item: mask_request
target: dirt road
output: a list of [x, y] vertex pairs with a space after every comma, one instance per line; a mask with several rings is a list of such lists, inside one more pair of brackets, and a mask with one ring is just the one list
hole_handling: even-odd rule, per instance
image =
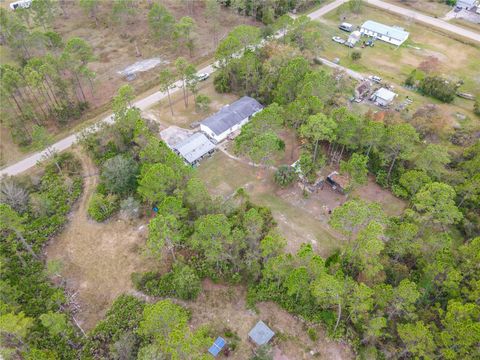
[[62, 264], [61, 274], [66, 282], [67, 288], [75, 289], [77, 302], [80, 308], [76, 318], [80, 326], [86, 331], [90, 330], [105, 313], [115, 298], [125, 292], [134, 292], [130, 277], [133, 272], [155, 268], [156, 264], [141, 254], [145, 242], [147, 226], [147, 219], [142, 219], [129, 222], [114, 217], [105, 223], [98, 223], [88, 218], [87, 213], [88, 203], [98, 183], [97, 169], [89, 157], [79, 153], [85, 175], [83, 195], [69, 216], [69, 221], [63, 231], [50, 242], [44, 250], [48, 260], [59, 260]]

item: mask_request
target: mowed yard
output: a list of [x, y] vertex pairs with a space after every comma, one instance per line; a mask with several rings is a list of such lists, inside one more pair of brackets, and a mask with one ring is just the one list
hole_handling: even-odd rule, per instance
[[[320, 55], [329, 59], [339, 58], [341, 65], [369, 75], [379, 75], [386, 81], [395, 85], [397, 92], [404, 96], [408, 95], [415, 100], [412, 107], [415, 108], [425, 103], [439, 103], [436, 99], [423, 97], [415, 93], [402, 88], [401, 86], [412, 70], [429, 57], [434, 56], [441, 62], [437, 71], [448, 79], [465, 81], [460, 91], [476, 94], [480, 94], [480, 45], [465, 43], [453, 38], [446, 33], [442, 33], [433, 28], [414, 22], [409, 19], [385, 12], [369, 6], [364, 6], [361, 14], [354, 14], [341, 7], [325, 16], [322, 20], [322, 34], [324, 34], [323, 48]], [[411, 33], [409, 39], [399, 48], [381, 41], [376, 41], [374, 47], [361, 48], [360, 41], [356, 48], [352, 49], [332, 41], [331, 36], [339, 36], [346, 39], [349, 34], [338, 29], [338, 23], [345, 21], [360, 27], [365, 20], [372, 20], [389, 25], [396, 25], [404, 28]], [[452, 114], [459, 112], [472, 116], [473, 102], [456, 97], [452, 104], [440, 105], [446, 113]], [[354, 61], [350, 58], [352, 51], [360, 51], [362, 56], [360, 60]]]

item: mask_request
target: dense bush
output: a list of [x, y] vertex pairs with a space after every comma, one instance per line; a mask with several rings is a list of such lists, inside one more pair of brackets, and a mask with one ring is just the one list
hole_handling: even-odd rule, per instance
[[428, 76], [420, 81], [419, 88], [420, 92], [425, 95], [434, 97], [443, 102], [448, 103], [452, 102], [454, 100], [456, 93], [456, 85], [452, 82], [437, 76]]
[[153, 272], [149, 272], [142, 274], [134, 274], [132, 277], [132, 281], [137, 289], [144, 292], [149, 295], [160, 297], [170, 296], [185, 300], [195, 299], [201, 290], [201, 283], [199, 278], [195, 271], [188, 265], [178, 263], [173, 266], [171, 271], [163, 275]]
[[297, 178], [297, 174], [294, 168], [288, 165], [281, 165], [277, 170], [274, 175], [274, 177], [275, 183], [282, 187], [286, 187], [292, 184]]
[[[79, 161], [67, 152], [57, 156], [45, 165], [45, 172], [38, 183], [29, 186], [30, 195], [34, 200], [21, 215], [2, 206], [0, 224], [0, 256], [2, 264], [2, 270], [0, 274], [0, 304], [1, 310], [0, 329], [3, 355], [9, 349], [13, 349], [14, 358], [39, 359], [78, 359], [77, 351], [80, 341], [75, 330], [65, 314], [66, 299], [62, 289], [54, 287], [49, 280], [42, 262], [37, 255], [44, 243], [60, 230], [67, 220], [67, 215], [74, 201], [80, 195], [82, 188], [82, 179], [79, 175]], [[31, 251], [23, 245], [21, 239], [30, 246]], [[46, 313], [50, 319], [62, 320], [60, 321], [47, 321]]]
[[89, 203], [88, 209], [88, 213], [91, 218], [98, 222], [101, 222], [109, 218], [118, 208], [118, 200], [117, 196], [110, 194], [106, 195], [95, 193], [92, 197]]
[[138, 172], [138, 163], [130, 156], [121, 154], [123, 155], [118, 155], [106, 160], [102, 167], [102, 171], [101, 176], [106, 188], [108, 192], [116, 194], [125, 194], [134, 190], [136, 185], [136, 179]]

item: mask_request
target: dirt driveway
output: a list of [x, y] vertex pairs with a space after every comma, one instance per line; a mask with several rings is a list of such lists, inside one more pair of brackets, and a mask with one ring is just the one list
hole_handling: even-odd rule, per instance
[[134, 290], [130, 278], [131, 273], [137, 271], [146, 271], [155, 265], [140, 253], [147, 234], [146, 219], [130, 222], [114, 218], [104, 223], [98, 223], [88, 218], [87, 213], [88, 202], [98, 182], [97, 169], [88, 156], [83, 155], [77, 152], [81, 159], [85, 176], [84, 192], [75, 209], [71, 212], [69, 221], [64, 231], [49, 243], [45, 251], [48, 260], [60, 260], [63, 267], [61, 274], [66, 280], [67, 288], [76, 292], [76, 296], [80, 309], [76, 317], [81, 327], [86, 331], [90, 330], [105, 313], [116, 297], [123, 293]]

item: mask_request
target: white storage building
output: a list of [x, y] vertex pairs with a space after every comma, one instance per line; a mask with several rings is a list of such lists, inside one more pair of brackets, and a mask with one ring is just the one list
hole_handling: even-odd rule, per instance
[[239, 129], [252, 118], [251, 117], [263, 109], [263, 106], [256, 100], [248, 96], [244, 96], [233, 103], [222, 108], [221, 110], [207, 118], [200, 123], [200, 130], [206, 134], [217, 143], [222, 141], [229, 135]]
[[470, 10], [476, 6], [477, 2], [477, 0], [457, 0], [456, 5], [456, 7], [461, 8], [466, 10]]
[[387, 106], [394, 100], [397, 95], [397, 94], [385, 88], [379, 88], [372, 96], [372, 100], [377, 104], [381, 106]]
[[380, 40], [399, 46], [403, 44], [409, 37], [409, 33], [402, 28], [394, 26], [390, 26], [379, 23], [374, 21], [368, 20], [361, 26], [360, 31], [363, 35], [368, 36], [374, 37]]

